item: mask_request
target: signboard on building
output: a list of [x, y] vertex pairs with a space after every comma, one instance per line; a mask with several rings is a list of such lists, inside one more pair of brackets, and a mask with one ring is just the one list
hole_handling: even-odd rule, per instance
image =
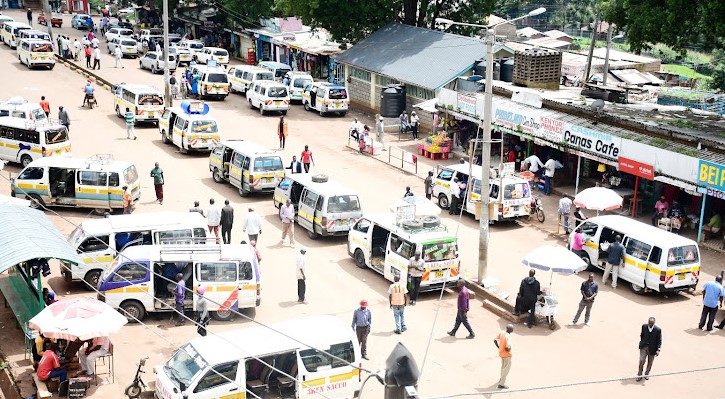
[[469, 96], [459, 93], [457, 97], [457, 107], [460, 112], [470, 115], [477, 115], [476, 108], [476, 97]]
[[563, 139], [569, 146], [587, 151], [610, 158], [618, 158], [620, 150], [621, 139], [612, 135], [569, 123], [565, 123]]
[[564, 122], [557, 119], [555, 119], [545, 116], [540, 116], [540, 131], [544, 139], [555, 143], [559, 143], [563, 141]]
[[654, 180], [654, 166], [623, 157], [618, 157], [618, 170], [627, 173], [644, 178], [648, 180]]
[[698, 184], [719, 191], [725, 191], [725, 165], [722, 165], [707, 161], [699, 160], [698, 169]]

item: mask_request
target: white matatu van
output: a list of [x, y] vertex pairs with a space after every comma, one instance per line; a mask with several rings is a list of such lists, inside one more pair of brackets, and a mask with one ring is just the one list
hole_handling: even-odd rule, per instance
[[99, 278], [106, 267], [113, 261], [117, 254], [126, 248], [134, 245], [169, 244], [185, 245], [206, 243], [206, 230], [207, 226], [205, 218], [199, 212], [158, 212], [143, 214], [112, 215], [101, 219], [86, 220], [72, 232], [68, 238], [69, 243], [82, 257], [85, 263], [77, 265], [61, 261], [61, 272], [67, 282], [84, 280], [86, 288], [92, 290], [97, 287]]
[[[587, 253], [583, 258], [591, 268], [595, 267], [604, 270], [607, 257], [608, 244], [614, 241], [617, 235], [622, 236], [622, 245], [626, 248], [623, 264], [619, 267], [618, 279], [629, 282], [632, 290], [636, 293], [641, 294], [649, 291], [670, 292], [694, 289], [699, 281], [700, 265], [700, 254], [697, 242], [681, 236], [629, 218], [617, 215], [607, 215], [589, 218], [580, 224], [585, 240], [583, 250]], [[570, 235], [570, 246], [574, 235]]]
[[182, 347], [165, 363], [156, 368], [155, 399], [199, 399], [269, 397], [307, 399], [351, 399], [359, 396], [360, 382], [360, 370], [357, 366], [361, 357], [357, 339], [348, 322], [329, 315], [287, 321], [267, 326], [258, 326], [234, 330], [194, 339]]

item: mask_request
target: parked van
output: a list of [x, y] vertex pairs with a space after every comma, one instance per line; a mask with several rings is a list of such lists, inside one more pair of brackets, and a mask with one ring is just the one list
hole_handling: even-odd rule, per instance
[[9, 116], [25, 119], [36, 124], [50, 123], [42, 107], [37, 103], [31, 102], [21, 97], [12, 97], [6, 101], [0, 102], [0, 117]]
[[63, 125], [46, 123], [37, 124], [30, 120], [14, 117], [0, 117], [0, 159], [21, 164], [25, 168], [33, 161], [43, 157], [58, 156], [70, 153], [71, 145], [67, 128]]
[[186, 284], [187, 292], [184, 303], [185, 311], [196, 311], [198, 302], [197, 288], [203, 286], [206, 290], [205, 296], [208, 310], [216, 320], [231, 320], [234, 316], [234, 311], [259, 306], [261, 299], [261, 286], [258, 264], [254, 248], [248, 244], [210, 244], [208, 245], [142, 245], [125, 248], [105, 270], [99, 280], [98, 289], [100, 299], [115, 309], [119, 309], [131, 321], [142, 320], [147, 313], [156, 312], [168, 312], [174, 310], [173, 281], [177, 273], [181, 273]]
[[17, 49], [18, 58], [21, 64], [25, 64], [29, 69], [40, 66], [45, 67], [52, 70], [56, 63], [55, 54], [53, 51], [53, 46], [50, 41], [38, 39], [20, 39]]
[[285, 75], [289, 81], [288, 88], [290, 93], [290, 97], [291, 101], [302, 101], [304, 88], [314, 83], [312, 76], [306, 72], [289, 72]]
[[330, 181], [326, 175], [290, 174], [281, 181], [274, 192], [274, 204], [278, 209], [289, 199], [295, 208], [296, 214], [296, 222], [303, 228], [307, 230], [310, 238], [315, 239], [321, 236], [340, 236], [348, 234], [352, 225], [362, 216], [362, 209], [357, 193], [346, 187], [334, 181]]
[[[244, 392], [249, 392], [246, 397], [269, 397], [264, 393], [276, 387], [284, 398], [310, 399], [350, 399], [360, 396], [360, 371], [355, 365], [361, 361], [360, 349], [355, 333], [348, 323], [330, 315], [324, 315], [287, 321], [266, 326], [243, 328], [194, 339], [179, 349], [164, 365], [157, 368], [155, 397], [159, 399], [207, 399], [225, 397], [244, 397]], [[272, 367], [294, 377], [290, 378], [275, 371]], [[230, 396], [229, 392], [242, 392], [242, 395]]]
[[348, 110], [349, 100], [347, 89], [343, 86], [335, 84], [323, 82], [320, 82], [311, 84], [304, 88], [302, 102], [306, 111], [314, 110], [319, 112], [320, 116], [324, 116], [328, 113], [336, 112], [341, 116], [345, 116]]
[[33, 28], [29, 25], [21, 22], [5, 22], [0, 33], [0, 37], [5, 44], [14, 49], [17, 46], [19, 38], [19, 32], [22, 30], [29, 30]]
[[200, 99], [207, 98], [225, 99], [229, 95], [230, 89], [230, 85], [227, 73], [222, 67], [215, 67], [199, 65], [195, 65], [192, 69], [192, 73], [202, 76], [198, 83], [198, 92]]
[[83, 280], [87, 289], [94, 290], [98, 285], [98, 281], [104, 269], [112, 262], [119, 252], [130, 246], [139, 245], [175, 244], [179, 245], [206, 244], [206, 230], [207, 226], [205, 218], [199, 212], [158, 212], [158, 213], [113, 215], [100, 219], [86, 220], [72, 232], [68, 238], [69, 243], [83, 258], [84, 264], [73, 264], [61, 261], [61, 272], [67, 282]]
[[198, 63], [205, 64], [210, 64], [213, 60], [218, 65], [225, 65], [229, 64], [229, 53], [224, 49], [216, 47], [204, 47], [196, 54], [196, 58]]
[[[697, 243], [687, 238], [629, 218], [617, 215], [607, 215], [588, 218], [579, 225], [585, 237], [585, 245], [583, 249], [587, 255], [582, 257], [592, 270], [594, 267], [604, 270], [607, 257], [606, 250], [619, 234], [622, 238], [622, 244], [626, 249], [623, 262], [619, 269], [618, 279], [629, 282], [632, 290], [636, 293], [641, 294], [649, 291], [666, 292], [680, 291], [695, 288], [699, 280], [700, 264], [700, 255]], [[570, 243], [575, 235], [571, 234]]]
[[[51, 43], [51, 38], [49, 34], [43, 31], [31, 29], [26, 29], [18, 31], [18, 35], [18, 40], [27, 39], [38, 39], [47, 41]], [[52, 48], [51, 51], [52, 53]]]
[[33, 200], [32, 207], [44, 209], [49, 206], [61, 206], [81, 208], [91, 208], [102, 214], [109, 210], [123, 209], [123, 186], [127, 186], [135, 202], [139, 199], [141, 193], [138, 173], [133, 163], [124, 161], [116, 161], [109, 155], [98, 155], [90, 158], [52, 157], [43, 157], [31, 162], [16, 178], [11, 179], [11, 196]]
[[352, 225], [348, 238], [348, 252], [359, 268], [368, 267], [382, 275], [389, 281], [394, 281], [394, 276], [399, 276], [403, 282], [407, 280], [409, 261], [417, 253], [422, 253], [421, 257], [425, 262], [425, 271], [421, 280], [420, 291], [440, 290], [445, 285], [449, 287], [453, 286], [459, 278], [460, 266], [460, 259], [457, 239], [436, 216], [427, 216], [416, 218], [396, 218], [396, 213], [368, 216], [364, 216]]
[[290, 107], [290, 100], [288, 88], [281, 83], [273, 81], [259, 81], [251, 84], [246, 93], [247, 100], [251, 108], [258, 108], [262, 116], [267, 112], [279, 112], [285, 116]]
[[231, 91], [234, 92], [246, 93], [249, 86], [255, 81], [274, 80], [274, 76], [272, 72], [262, 68], [254, 66], [243, 65], [232, 67], [227, 72], [228, 79], [231, 85]]
[[11, 17], [3, 14], [0, 14], [0, 29], [2, 29], [3, 25], [8, 22], [15, 22], [14, 18]]
[[[530, 214], [531, 200], [531, 191], [528, 181], [515, 175], [506, 175], [501, 177], [491, 176], [489, 184], [489, 222], [502, 221], [511, 221], [521, 218], [528, 218]], [[448, 209], [451, 201], [450, 188], [454, 178], [466, 184], [467, 190], [460, 195], [467, 195], [460, 205], [466, 212], [474, 215], [478, 220], [477, 203], [481, 201], [481, 187], [482, 167], [478, 165], [472, 166], [474, 176], [471, 191], [467, 185], [471, 183], [469, 163], [464, 163], [438, 168], [434, 179], [433, 196], [438, 199], [438, 205], [444, 209]], [[470, 195], [465, 194], [470, 191]]]
[[159, 133], [164, 144], [172, 143], [180, 148], [180, 152], [185, 154], [191, 151], [212, 151], [220, 140], [219, 128], [216, 120], [207, 115], [209, 108], [206, 104], [195, 101], [182, 101], [180, 107], [167, 108], [164, 112], [159, 123]]
[[146, 85], [121, 83], [111, 87], [114, 98], [114, 107], [116, 114], [119, 118], [125, 118], [126, 107], [134, 114], [134, 124], [141, 122], [154, 122], [158, 123], [164, 111], [164, 93], [154, 87]]
[[192, 55], [192, 59], [195, 60], [197, 55], [204, 47], [204, 42], [197, 40], [190, 40], [182, 39], [178, 44], [179, 47], [185, 48], [190, 51]]
[[275, 152], [248, 141], [238, 140], [221, 141], [212, 151], [209, 161], [209, 168], [216, 183], [228, 182], [238, 188], [241, 196], [246, 196], [250, 193], [255, 192], [269, 193], [274, 191], [278, 183], [284, 179], [285, 171], [281, 157]]
[[278, 81], [282, 81], [283, 78], [287, 73], [292, 71], [292, 68], [288, 65], [280, 62], [270, 61], [263, 61], [258, 64], [259, 67], [264, 68], [272, 72], [274, 76], [274, 80]]

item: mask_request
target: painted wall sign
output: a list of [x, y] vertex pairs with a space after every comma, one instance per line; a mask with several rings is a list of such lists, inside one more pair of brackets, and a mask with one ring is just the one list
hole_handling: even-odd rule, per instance
[[620, 171], [628, 173], [637, 176], [650, 180], [654, 180], [654, 166], [623, 157], [618, 157], [618, 166]]
[[725, 165], [718, 164], [702, 160], [700, 160], [698, 166], [698, 184], [720, 191], [725, 191]]
[[563, 139], [569, 146], [576, 147], [612, 158], [617, 158], [620, 151], [620, 138], [616, 138], [611, 135], [587, 128], [567, 123], [566, 124]]
[[563, 141], [564, 122], [562, 121], [545, 116], [540, 116], [540, 132], [544, 139], [551, 141], [555, 143], [559, 143]]

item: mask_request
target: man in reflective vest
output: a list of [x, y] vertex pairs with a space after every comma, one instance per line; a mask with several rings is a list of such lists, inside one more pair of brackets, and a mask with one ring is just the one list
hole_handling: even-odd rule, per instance
[[404, 317], [404, 309], [408, 302], [408, 291], [405, 285], [400, 283], [400, 276], [396, 275], [394, 278], [394, 282], [389, 289], [389, 300], [390, 306], [393, 311], [396, 329], [394, 330], [397, 335], [407, 330]]

